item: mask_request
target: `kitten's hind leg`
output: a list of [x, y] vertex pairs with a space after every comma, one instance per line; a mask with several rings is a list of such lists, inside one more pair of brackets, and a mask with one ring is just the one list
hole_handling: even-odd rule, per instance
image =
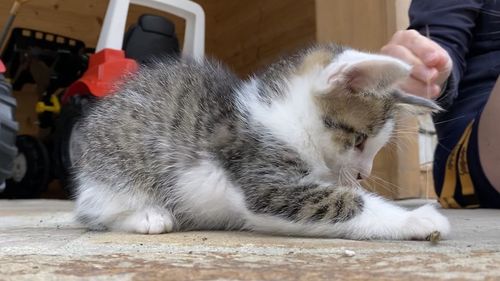
[[76, 202], [76, 219], [93, 230], [109, 230], [131, 232], [147, 234], [156, 234], [174, 231], [173, 230], [175, 223], [173, 214], [168, 210], [151, 202], [146, 196], [136, 193], [132, 194], [112, 192], [110, 187], [103, 184], [90, 180], [85, 180], [79, 187], [79, 193]]

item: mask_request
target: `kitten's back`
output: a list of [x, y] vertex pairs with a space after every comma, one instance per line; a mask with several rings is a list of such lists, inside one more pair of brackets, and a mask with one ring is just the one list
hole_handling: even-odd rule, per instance
[[219, 64], [209, 60], [197, 61], [189, 59], [176, 59], [172, 58], [141, 69], [138, 73], [132, 74], [116, 93], [95, 103], [89, 113], [81, 123], [82, 139], [86, 151], [78, 162], [86, 164], [78, 166], [79, 173], [104, 182], [116, 182], [121, 178], [133, 176], [135, 181], [155, 184], [157, 173], [165, 173], [167, 168], [173, 169], [199, 152], [196, 148], [203, 147], [209, 130], [214, 128], [206, 125], [223, 122], [234, 117], [234, 91], [241, 82], [234, 74]]

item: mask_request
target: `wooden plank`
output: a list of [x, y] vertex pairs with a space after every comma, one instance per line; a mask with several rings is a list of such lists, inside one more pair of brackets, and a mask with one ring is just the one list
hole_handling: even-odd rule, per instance
[[385, 12], [386, 4], [385, 0], [360, 0], [354, 1], [338, 0], [334, 1], [326, 0], [316, 0], [316, 7], [317, 37], [319, 42], [325, 42], [334, 41], [340, 44], [346, 44], [355, 48], [376, 51], [383, 45], [387, 38], [386, 34], [387, 18]]
[[262, 0], [250, 1], [239, 1], [219, 0], [217, 5], [200, 1], [199, 2], [205, 9], [207, 16], [207, 53], [216, 57], [227, 63], [238, 73], [244, 76], [267, 64], [283, 53], [311, 43], [315, 41], [314, 0], [280, 0], [266, 1]]

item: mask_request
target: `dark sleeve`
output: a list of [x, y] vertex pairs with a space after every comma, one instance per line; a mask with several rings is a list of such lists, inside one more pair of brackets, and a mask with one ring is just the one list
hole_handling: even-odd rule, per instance
[[466, 65], [466, 58], [468, 54], [471, 41], [473, 38], [473, 32], [475, 25], [475, 21], [483, 5], [483, 1], [477, 0], [455, 0], [451, 1], [435, 0], [412, 0], [409, 11], [410, 23], [409, 29], [415, 29], [426, 37], [426, 26], [428, 26], [429, 34], [432, 39], [443, 47], [449, 54], [453, 62], [453, 68], [443, 93], [438, 100], [441, 105], [446, 108], [450, 105], [458, 93], [458, 85], [463, 75]]

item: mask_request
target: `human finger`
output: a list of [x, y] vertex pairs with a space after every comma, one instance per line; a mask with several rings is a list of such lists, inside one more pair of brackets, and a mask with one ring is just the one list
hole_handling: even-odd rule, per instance
[[390, 43], [381, 48], [381, 52], [382, 54], [391, 56], [399, 59], [413, 66], [424, 63], [417, 57], [407, 48], [401, 45]]
[[400, 89], [407, 93], [427, 98], [432, 99], [434, 99], [438, 97], [440, 92], [440, 88], [438, 85], [434, 84], [428, 84], [421, 81], [413, 78], [414, 77], [409, 77], [409, 78], [402, 82], [398, 85]]
[[400, 59], [413, 66], [411, 74], [416, 79], [426, 83], [432, 83], [436, 78], [438, 73], [437, 69], [426, 67], [421, 60], [414, 55], [409, 49], [401, 45], [392, 44], [388, 44], [381, 48], [381, 53]]
[[427, 66], [430, 67], [434, 67], [438, 68], [438, 72], [442, 70], [439, 68], [445, 67], [449, 60], [449, 56], [445, 50], [438, 44], [432, 40], [422, 35], [418, 32], [414, 30], [405, 30], [396, 32], [391, 40], [391, 43], [401, 45], [405, 47], [409, 50]]
[[422, 64], [420, 64], [414, 66], [411, 71], [411, 76], [416, 79], [427, 84], [428, 83], [434, 83], [439, 73], [436, 68], [430, 68]]

